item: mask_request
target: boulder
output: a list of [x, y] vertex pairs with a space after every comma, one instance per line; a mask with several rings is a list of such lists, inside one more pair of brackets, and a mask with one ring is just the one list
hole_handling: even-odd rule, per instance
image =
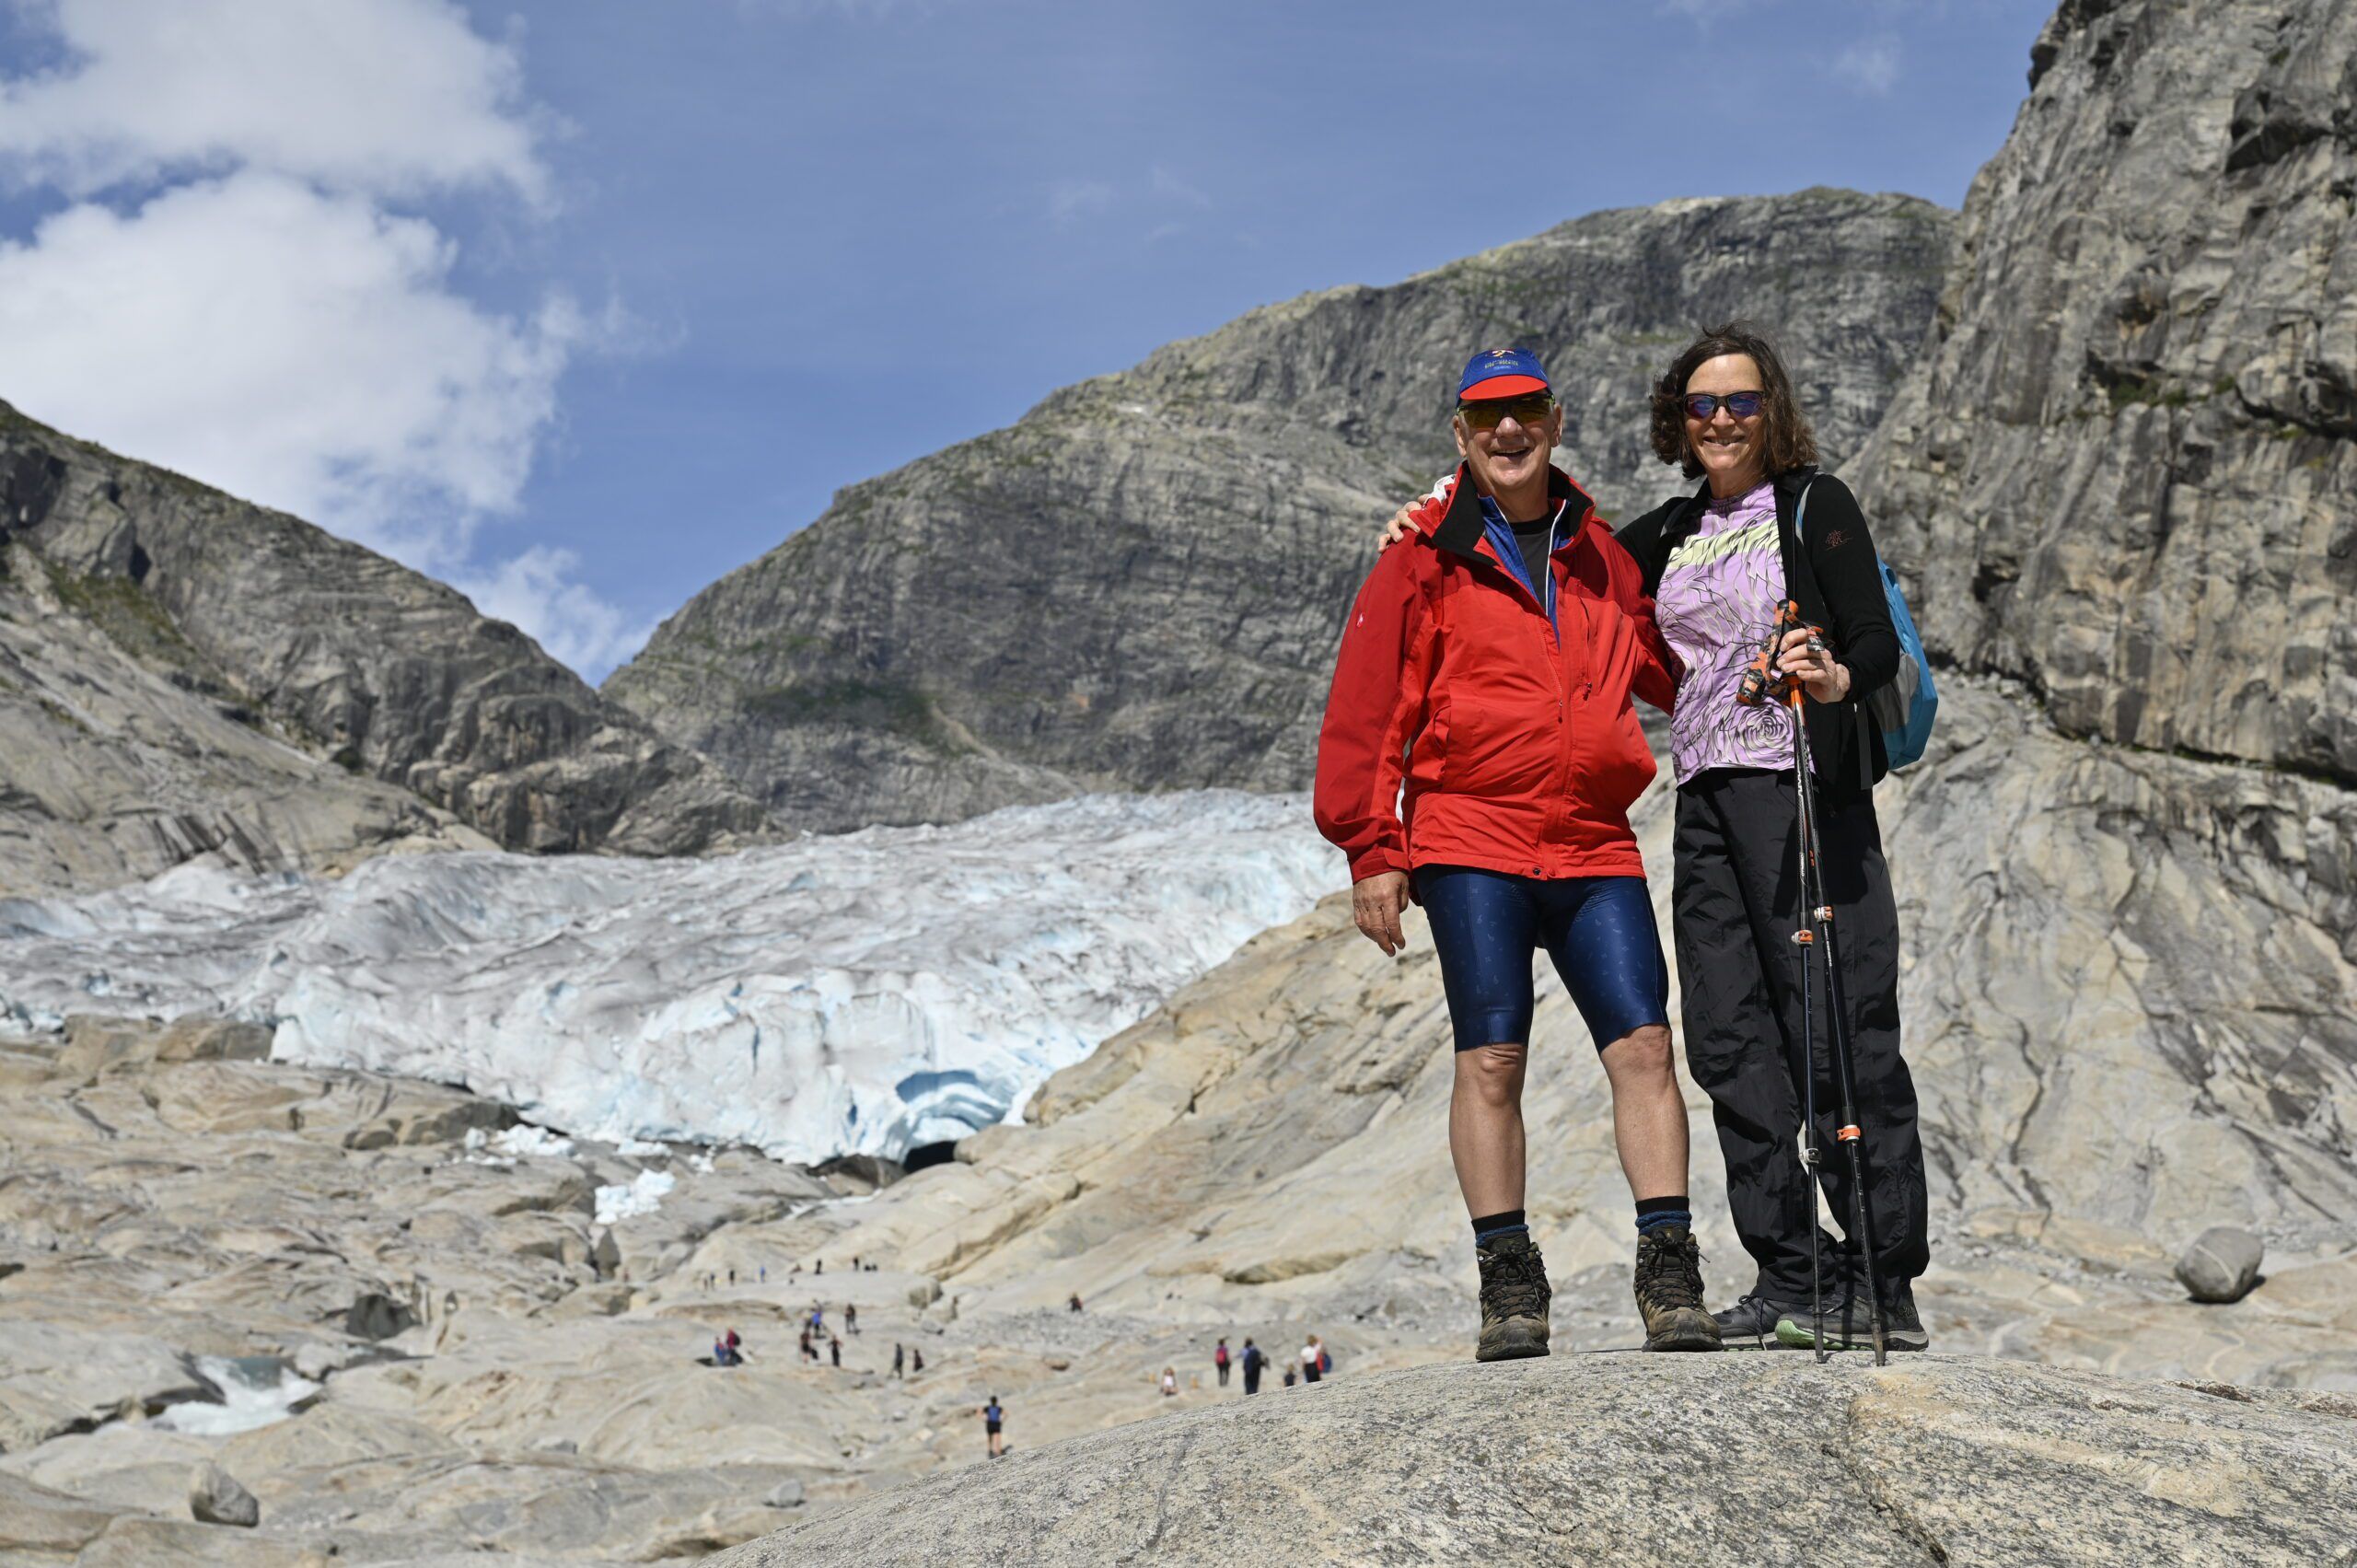
[[390, 1339], [415, 1325], [418, 1318], [408, 1306], [381, 1292], [366, 1292], [354, 1298], [347, 1311], [343, 1332], [355, 1338], [375, 1341]]
[[198, 1522], [248, 1527], [259, 1525], [261, 1505], [251, 1493], [216, 1465], [207, 1463], [196, 1472], [188, 1502], [192, 1516]]
[[2257, 1283], [2264, 1249], [2261, 1238], [2240, 1227], [2217, 1225], [2203, 1231], [2186, 1250], [2176, 1266], [2177, 1276], [2195, 1301], [2223, 1304], [2240, 1300]]
[[[715, 1557], [709, 1568], [998, 1560], [1012, 1540], [1039, 1566], [1142, 1561], [1284, 1566], [1305, 1562], [1920, 1562], [2007, 1565], [2230, 1562], [2245, 1565], [2345, 1563], [2357, 1526], [2348, 1403], [2324, 1395], [2140, 1383], [2012, 1362], [1930, 1355], [1900, 1358], [1883, 1370], [1854, 1355], [1818, 1368], [1808, 1357], [1615, 1354], [1414, 1368], [1227, 1401], [937, 1473]], [[1780, 1458], [1731, 1482], [1723, 1457], [1754, 1449], [1767, 1433]]]
[[767, 1493], [763, 1500], [766, 1506], [777, 1509], [791, 1509], [802, 1507], [807, 1503], [807, 1488], [802, 1479], [790, 1477], [781, 1481]]

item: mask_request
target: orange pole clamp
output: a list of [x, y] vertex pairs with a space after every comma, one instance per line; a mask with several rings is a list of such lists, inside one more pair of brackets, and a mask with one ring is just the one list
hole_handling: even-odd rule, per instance
[[1858, 1140], [1861, 1136], [1860, 1128], [1853, 1124], [1841, 1127], [1837, 1130], [1837, 1140], [1846, 1142]]
[[1792, 941], [1796, 945], [1806, 947], [1813, 944], [1814, 936], [1812, 933], [1804, 929], [1794, 932]]

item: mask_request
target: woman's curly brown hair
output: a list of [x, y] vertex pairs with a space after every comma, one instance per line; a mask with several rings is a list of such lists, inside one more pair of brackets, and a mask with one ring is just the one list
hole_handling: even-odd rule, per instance
[[1654, 451], [1664, 463], [1680, 466], [1688, 479], [1701, 478], [1705, 470], [1689, 445], [1683, 400], [1689, 381], [1701, 364], [1722, 355], [1747, 354], [1759, 369], [1765, 401], [1761, 436], [1764, 476], [1773, 478], [1799, 466], [1817, 464], [1819, 458], [1810, 425], [1797, 405], [1790, 378], [1767, 336], [1747, 322], [1736, 321], [1710, 328], [1682, 352], [1655, 385], [1651, 398], [1651, 436]]

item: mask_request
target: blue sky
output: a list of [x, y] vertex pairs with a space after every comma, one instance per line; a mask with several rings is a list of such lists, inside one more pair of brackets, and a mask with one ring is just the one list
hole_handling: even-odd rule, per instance
[[1071, 4], [1059, 0], [570, 0], [513, 6], [403, 0], [17, 0], [0, 26], [0, 397], [79, 434], [303, 514], [453, 581], [597, 679], [685, 598], [816, 517], [836, 488], [1015, 418], [1048, 391], [1270, 301], [1343, 283], [1384, 283], [1602, 207], [1826, 184], [1914, 192], [1954, 206], [2011, 124], [2047, 0], [1600, 0], [1563, 6]]

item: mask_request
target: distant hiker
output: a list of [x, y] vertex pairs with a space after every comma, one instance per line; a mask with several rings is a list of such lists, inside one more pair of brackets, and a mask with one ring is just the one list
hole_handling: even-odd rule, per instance
[[758, 1283], [765, 1284], [766, 1281], [766, 1263], [760, 1265]]
[[1245, 1341], [1241, 1354], [1244, 1391], [1248, 1395], [1257, 1394], [1262, 1371], [1268, 1359], [1249, 1336]]
[[840, 1367], [842, 1364], [842, 1342], [839, 1336], [830, 1335], [829, 1339], [830, 1353], [832, 1365], [836, 1367]]
[[1317, 1336], [1311, 1335], [1302, 1348], [1299, 1355], [1303, 1378], [1306, 1382], [1314, 1384], [1319, 1381], [1323, 1374], [1324, 1362], [1322, 1350]]
[[1218, 1340], [1213, 1357], [1218, 1386], [1224, 1388], [1229, 1384], [1230, 1354], [1226, 1339], [1222, 1337]]
[[1282, 1378], [1283, 1386], [1288, 1388], [1295, 1387], [1296, 1383], [1296, 1374], [1293, 1364], [1289, 1362], [1286, 1365]]
[[984, 1420], [988, 1455], [993, 1458], [1001, 1458], [1004, 1451], [1003, 1424], [1004, 1413], [994, 1393], [985, 1406], [980, 1408], [977, 1412]]
[[896, 1342], [894, 1347], [892, 1367], [892, 1376], [896, 1378], [904, 1378], [905, 1353], [902, 1344]]
[[737, 1272], [733, 1266], [727, 1270], [727, 1281], [731, 1287], [735, 1286]]
[[816, 1359], [811, 1331], [806, 1324], [800, 1330], [798, 1338], [799, 1353], [803, 1359]]
[[1081, 1296], [1075, 1292], [1070, 1295], [1068, 1309], [1071, 1313], [1077, 1314], [1083, 1312], [1083, 1305]]
[[859, 1333], [856, 1306], [852, 1304], [846, 1304], [843, 1314], [846, 1331], [854, 1334]]
[[1478, 1361], [1547, 1354], [1551, 1285], [1526, 1219], [1522, 1094], [1534, 1001], [1530, 956], [1544, 948], [1587, 1026], [1611, 1087], [1618, 1149], [1637, 1205], [1636, 1291], [1649, 1349], [1718, 1349], [1718, 1328], [1703, 1309], [1698, 1258], [1689, 1234], [1687, 1126], [1666, 1020], [1668, 977], [1628, 809], [1655, 772], [1631, 699], [1668, 711], [1675, 696], [1675, 660], [1656, 626], [1637, 562], [1612, 538], [1585, 494], [1549, 460], [1564, 418], [1536, 354], [1506, 347], [1475, 354], [1461, 375], [1452, 432], [1461, 460], [1452, 482], [1412, 510], [1407, 536], [1380, 553], [1346, 621], [1320, 737], [1313, 806], [1319, 830], [1349, 856], [1357, 926], [1388, 956], [1406, 947], [1401, 917], [1411, 900], [1424, 906], [1456, 1037], [1449, 1145], [1472, 1227], [1481, 1283]]
[[728, 1349], [724, 1340], [716, 1335], [713, 1349], [712, 1357], [713, 1365], [716, 1367], [723, 1367], [728, 1365]]
[[912, 1375], [923, 1374], [925, 1364], [921, 1347], [911, 1347], [911, 1371]]
[[1161, 1391], [1164, 1397], [1175, 1397], [1178, 1391], [1175, 1367], [1166, 1366], [1160, 1377]]
[[732, 1327], [727, 1330], [725, 1337], [726, 1342], [731, 1353], [732, 1360], [739, 1358], [742, 1342], [737, 1331]]
[[823, 1260], [819, 1260], [814, 1261], [813, 1271], [814, 1274], [823, 1274]]

